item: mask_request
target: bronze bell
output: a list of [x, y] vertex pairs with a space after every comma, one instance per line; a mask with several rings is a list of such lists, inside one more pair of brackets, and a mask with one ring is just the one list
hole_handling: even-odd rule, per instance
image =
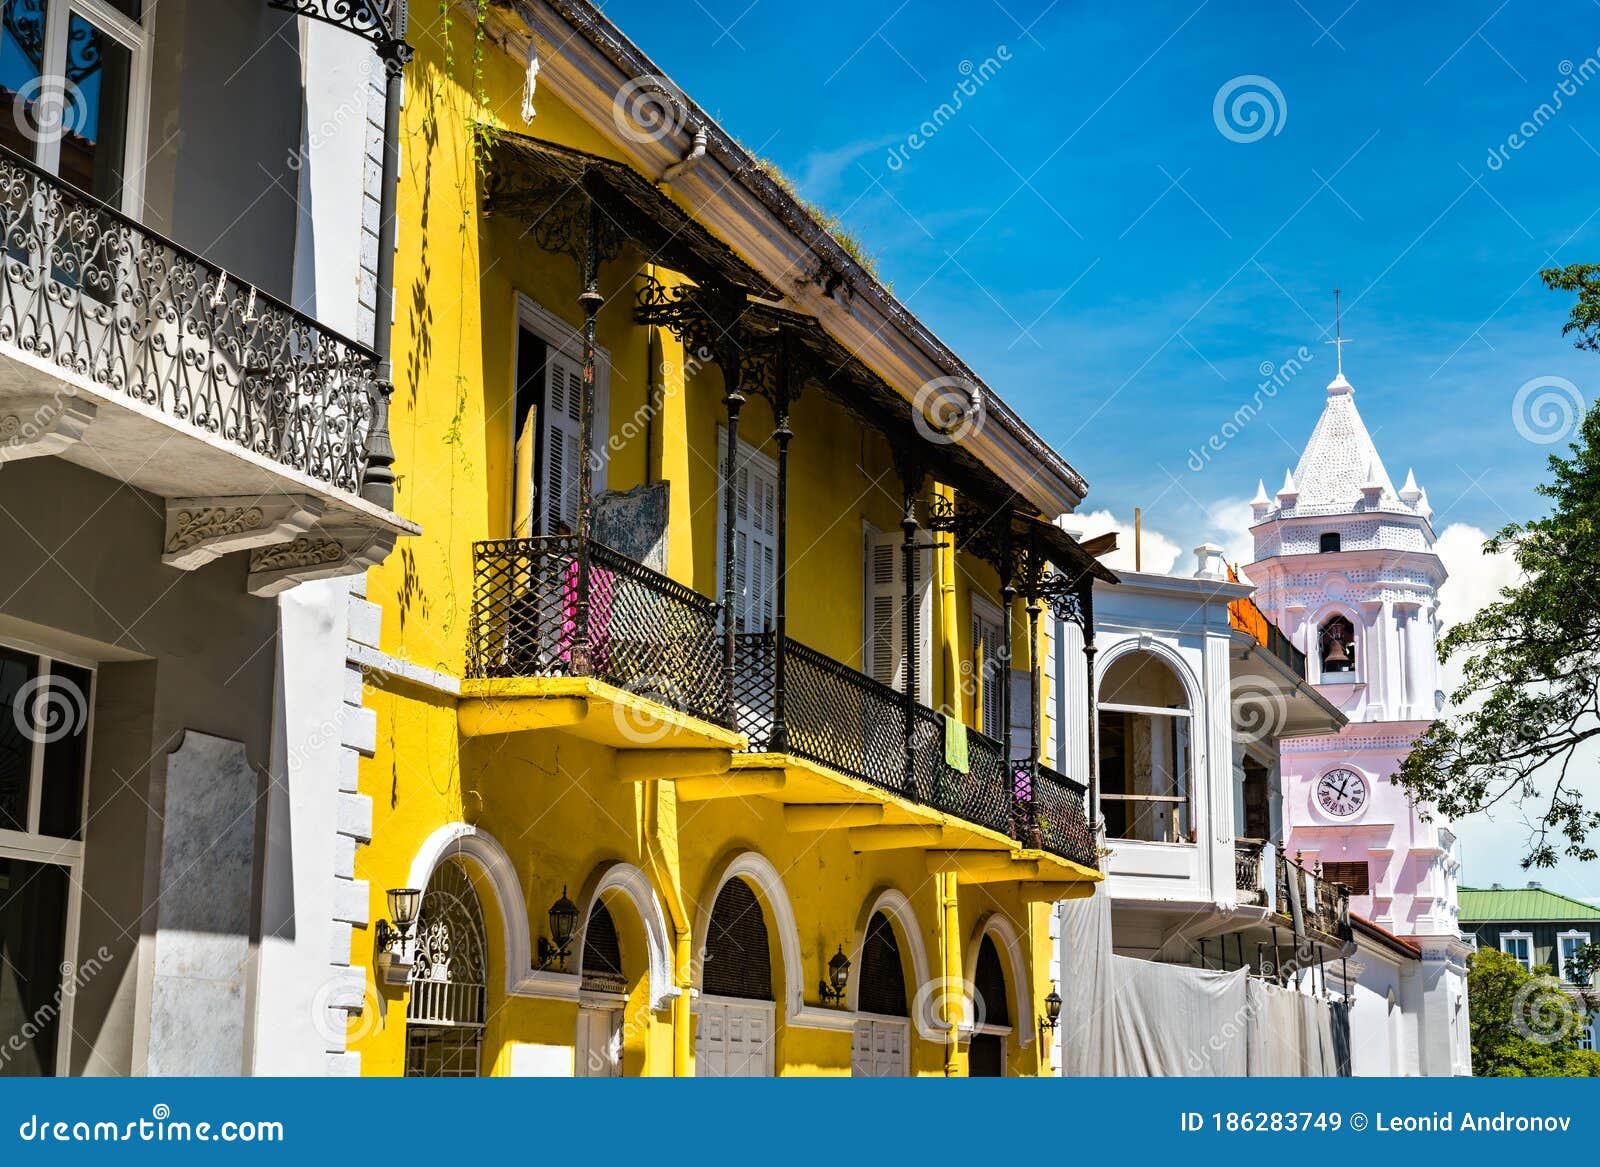
[[1351, 658], [1346, 644], [1338, 638], [1330, 638], [1324, 657], [1324, 665], [1330, 668], [1347, 668], [1351, 663]]

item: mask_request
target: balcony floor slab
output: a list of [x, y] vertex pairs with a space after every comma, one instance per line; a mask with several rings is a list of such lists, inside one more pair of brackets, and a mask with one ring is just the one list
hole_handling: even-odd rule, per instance
[[470, 737], [553, 729], [622, 751], [695, 749], [739, 751], [747, 745], [745, 736], [592, 677], [526, 677], [463, 680], [457, 722], [463, 735]]

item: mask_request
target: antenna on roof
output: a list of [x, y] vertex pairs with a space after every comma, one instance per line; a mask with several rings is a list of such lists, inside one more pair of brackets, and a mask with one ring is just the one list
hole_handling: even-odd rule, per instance
[[1335, 287], [1334, 291], [1336, 302], [1336, 335], [1335, 340], [1324, 343], [1333, 345], [1336, 349], [1336, 375], [1342, 378], [1342, 345], [1350, 342], [1342, 338], [1342, 314], [1340, 304], [1341, 289]]

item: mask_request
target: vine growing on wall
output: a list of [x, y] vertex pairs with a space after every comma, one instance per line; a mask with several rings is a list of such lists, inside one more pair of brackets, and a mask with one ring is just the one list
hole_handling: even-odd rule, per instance
[[452, 39], [454, 0], [439, 0], [444, 50], [444, 70], [446, 77], [461, 84], [467, 91], [472, 107], [465, 120], [474, 167], [480, 179], [486, 176], [488, 159], [500, 135], [500, 128], [490, 120], [490, 103], [485, 76], [488, 0], [474, 0], [472, 44], [470, 54], [470, 76], [464, 80], [456, 76], [456, 50]]

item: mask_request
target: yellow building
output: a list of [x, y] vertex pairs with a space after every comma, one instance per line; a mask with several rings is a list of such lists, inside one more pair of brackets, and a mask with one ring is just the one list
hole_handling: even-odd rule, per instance
[[817, 220], [590, 4], [554, 3], [563, 21], [530, 30], [510, 4], [415, 11], [403, 122], [392, 432], [401, 477], [396, 506], [424, 527], [368, 578], [362, 612], [381, 631], [362, 661], [376, 744], [358, 779], [374, 807], [371, 841], [355, 855], [376, 927], [355, 929], [353, 963], [372, 969], [367, 1005], [352, 1019], [350, 1045], [366, 1074], [1048, 1074], [1049, 904], [1086, 893], [1100, 877], [1084, 787], [1037, 761], [1044, 706], [1039, 617], [1047, 606], [1088, 624], [1091, 581], [1111, 575], [1049, 520], [1082, 501], [1084, 481], [886, 291]]

